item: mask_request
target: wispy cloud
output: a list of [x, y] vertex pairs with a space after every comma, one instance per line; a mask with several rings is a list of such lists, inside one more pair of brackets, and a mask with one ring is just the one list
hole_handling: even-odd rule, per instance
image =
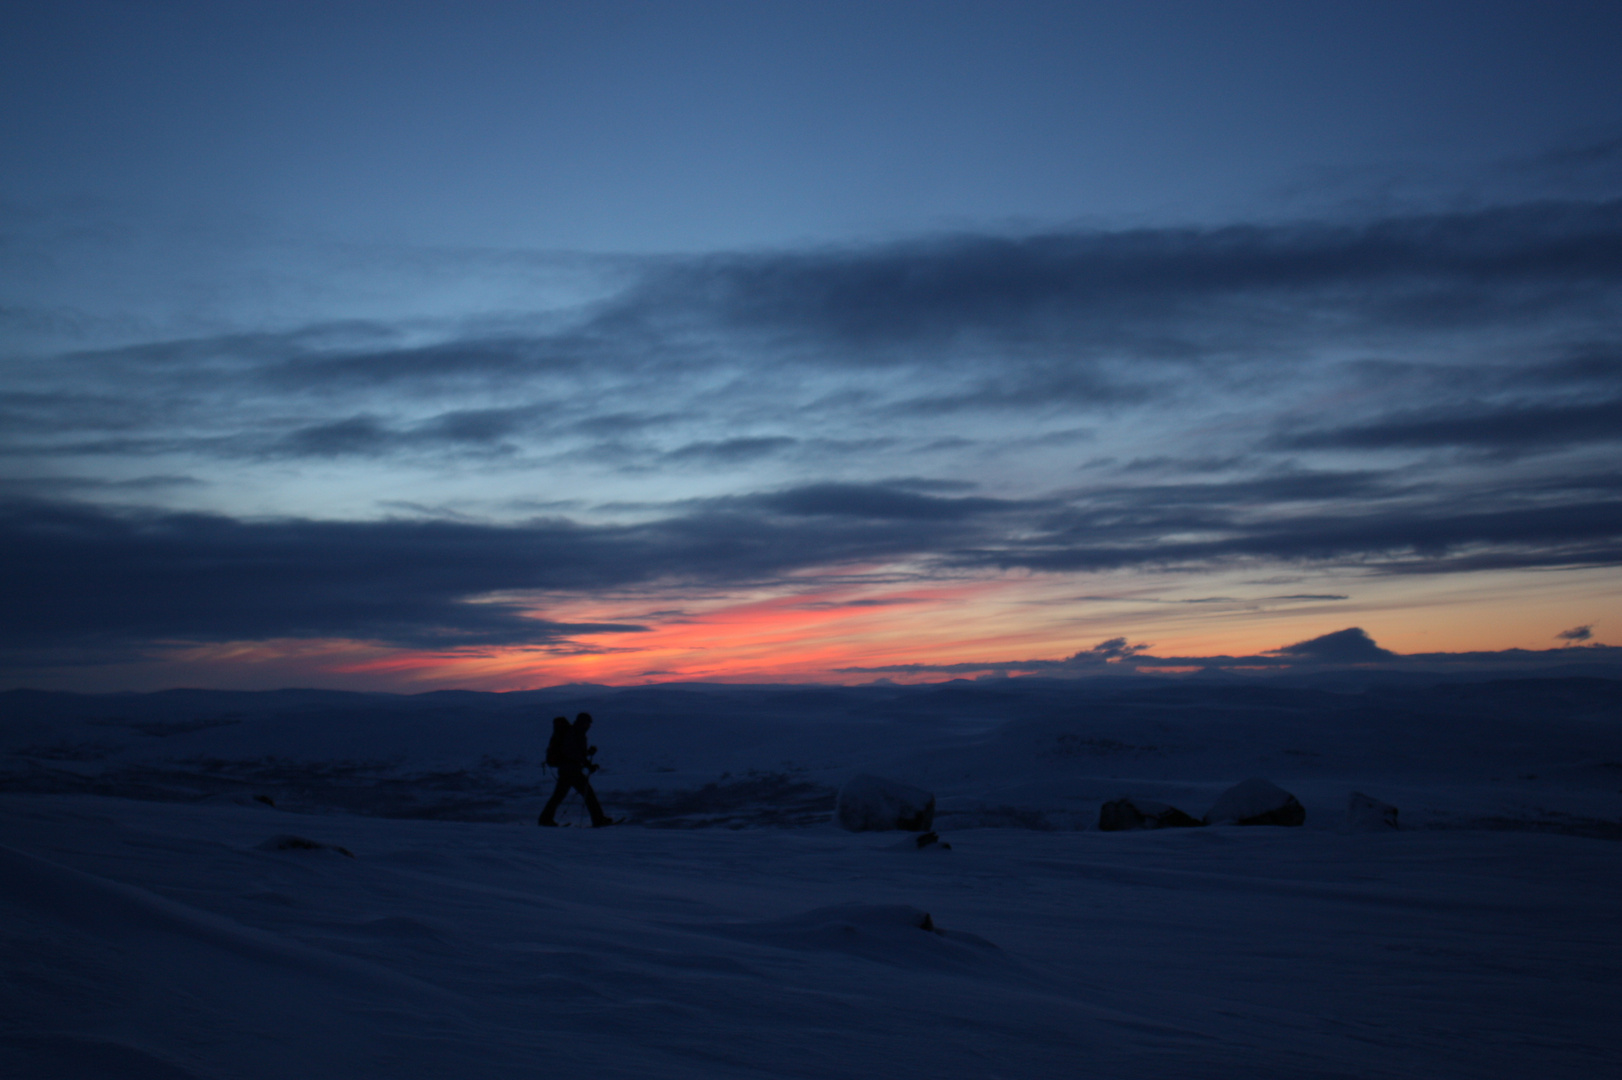
[[1295, 434], [1280, 438], [1277, 444], [1291, 449], [1369, 449], [1458, 447], [1509, 450], [1622, 440], [1622, 399], [1568, 404], [1515, 404], [1493, 407], [1455, 408], [1397, 412], [1374, 422]]
[[[386, 324], [316, 325], [281, 333], [233, 334], [49, 356], [37, 365], [11, 363], [18, 387], [2, 402], [13, 451], [53, 452], [41, 433], [75, 440], [152, 429], [269, 434], [265, 448], [323, 456], [350, 446], [404, 454], [432, 438], [469, 444], [509, 437], [536, 450], [566, 429], [645, 428], [650, 388], [665, 406], [656, 419], [715, 430], [775, 418], [777, 432], [699, 436], [655, 451], [674, 465], [706, 453], [747, 457], [757, 438], [805, 439], [805, 409], [822, 398], [825, 419], [912, 434], [944, 415], [1071, 417], [1125, 408], [1189, 408], [1189, 396], [1297, 389], [1348, 350], [1407, 351], [1416, 362], [1517, 372], [1524, 398], [1538, 381], [1556, 400], [1412, 403], [1349, 423], [1299, 427], [1270, 443], [1288, 449], [1436, 446], [1450, 441], [1522, 443], [1615, 435], [1615, 400], [1557, 400], [1560, 393], [1615, 377], [1614, 301], [1622, 280], [1622, 203], [1540, 204], [1365, 222], [939, 238], [865, 247], [653, 260], [619, 293], [525, 331], [450, 328], [426, 343]], [[421, 416], [425, 402], [442, 404], [432, 421]]]
[[[921, 581], [1284, 564], [1380, 576], [1622, 564], [1622, 487], [1611, 459], [1622, 430], [1622, 201], [1561, 201], [1352, 221], [942, 236], [879, 244], [625, 261], [588, 304], [544, 314], [408, 324], [373, 320], [7, 356], [0, 453], [13, 499], [0, 518], [0, 555], [22, 568], [2, 631], [11, 646], [340, 637], [406, 648], [566, 642], [595, 634], [634, 634], [641, 623], [549, 621], [533, 596], [771, 587], [796, 574], [879, 573]], [[1332, 602], [1345, 594], [1308, 592], [1245, 601], [1224, 584], [1184, 604]]]

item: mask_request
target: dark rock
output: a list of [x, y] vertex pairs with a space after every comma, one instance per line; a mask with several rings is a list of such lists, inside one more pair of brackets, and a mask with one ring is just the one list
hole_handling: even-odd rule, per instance
[[309, 851], [330, 850], [350, 858], [356, 858], [351, 851], [341, 846], [327, 844], [290, 834], [281, 834], [268, 839], [257, 846], [260, 851], [293, 851], [298, 850]]
[[934, 794], [907, 784], [862, 773], [850, 781], [839, 792], [835, 810], [836, 822], [849, 831], [877, 831], [897, 829], [918, 832], [929, 832], [933, 821], [936, 802]]
[[1353, 792], [1349, 795], [1346, 822], [1348, 831], [1384, 831], [1398, 828], [1398, 808], [1360, 792]]
[[1251, 778], [1236, 785], [1222, 794], [1204, 817], [1207, 825], [1223, 824], [1297, 826], [1304, 824], [1305, 808], [1294, 795], [1263, 778]]
[[1120, 831], [1177, 827], [1199, 827], [1204, 823], [1173, 806], [1153, 800], [1123, 798], [1102, 804], [1098, 828], [1102, 831]]

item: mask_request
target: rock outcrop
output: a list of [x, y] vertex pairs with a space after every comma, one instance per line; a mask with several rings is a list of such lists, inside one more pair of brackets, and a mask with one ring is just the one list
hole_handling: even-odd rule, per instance
[[1251, 778], [1236, 785], [1222, 794], [1203, 818], [1207, 825], [1225, 824], [1299, 826], [1305, 822], [1305, 809], [1294, 795], [1263, 778]]
[[1120, 831], [1177, 827], [1194, 827], [1202, 825], [1201, 821], [1175, 807], [1159, 801], [1143, 799], [1121, 798], [1102, 805], [1098, 826], [1101, 831]]
[[932, 826], [936, 804], [934, 794], [901, 782], [861, 773], [839, 790], [834, 818], [840, 826], [851, 831], [906, 830], [916, 832], [928, 832]]

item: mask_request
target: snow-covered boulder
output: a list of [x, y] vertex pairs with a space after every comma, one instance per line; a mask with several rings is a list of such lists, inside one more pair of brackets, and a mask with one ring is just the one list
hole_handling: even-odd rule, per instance
[[1398, 808], [1363, 793], [1354, 791], [1349, 796], [1345, 825], [1349, 831], [1384, 831], [1398, 828]]
[[1301, 826], [1305, 819], [1305, 809], [1294, 795], [1263, 778], [1251, 778], [1236, 785], [1222, 794], [1206, 814], [1204, 820], [1207, 825], [1224, 824]]
[[1201, 821], [1175, 807], [1159, 801], [1144, 799], [1123, 798], [1102, 804], [1098, 826], [1101, 831], [1119, 831], [1173, 827], [1189, 827], [1203, 825]]
[[836, 822], [849, 831], [907, 830], [917, 832], [928, 832], [932, 826], [936, 803], [934, 794], [901, 782], [861, 773], [839, 790], [836, 807]]

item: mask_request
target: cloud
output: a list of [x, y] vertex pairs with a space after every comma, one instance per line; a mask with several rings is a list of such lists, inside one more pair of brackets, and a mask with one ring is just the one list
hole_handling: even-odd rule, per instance
[[784, 436], [742, 437], [723, 440], [691, 443], [664, 454], [665, 460], [675, 462], [689, 462], [701, 464], [732, 464], [769, 457], [796, 445], [800, 440]]
[[343, 637], [422, 647], [554, 642], [579, 634], [637, 632], [636, 624], [563, 624], [527, 615], [522, 604], [481, 599], [496, 589], [607, 575], [590, 550], [571, 543], [574, 532], [566, 527], [502, 530], [440, 522], [244, 522], [201, 513], [124, 515], [63, 503], [15, 502], [0, 507], [0, 554], [15, 571], [7, 587], [9, 615], [0, 625], [0, 640], [10, 649], [75, 644], [87, 647], [182, 641], [256, 640], [297, 637]]
[[1622, 135], [1611, 134], [1606, 136], [1573, 141], [1538, 154], [1509, 163], [1509, 172], [1529, 179], [1546, 189], [1614, 193], [1622, 179]]
[[1353, 627], [1282, 647], [1273, 651], [1281, 656], [1322, 663], [1360, 663], [1392, 658], [1395, 654], [1378, 646], [1362, 628]]
[[[0, 641], [9, 648], [52, 644], [246, 640], [297, 637], [345, 637], [416, 647], [557, 642], [572, 635], [635, 632], [638, 625], [556, 623], [528, 615], [522, 602], [491, 597], [521, 592], [578, 593], [660, 583], [757, 583], [805, 568], [907, 558], [962, 533], [967, 512], [919, 515], [916, 495], [903, 494], [899, 514], [861, 517], [836, 512], [778, 520], [778, 515], [708, 509], [631, 526], [586, 526], [556, 518], [503, 526], [445, 520], [319, 521], [292, 519], [254, 522], [198, 513], [119, 513], [78, 504], [26, 500], [0, 504], [0, 558], [9, 570], [7, 618], [0, 624]], [[793, 492], [773, 496], [794, 504]]]
[[1153, 647], [1145, 643], [1129, 645], [1125, 637], [1117, 637], [1097, 644], [1089, 651], [1093, 655], [1111, 661], [1125, 659], [1146, 651]]
[[1556, 446], [1622, 440], [1622, 398], [1588, 403], [1515, 405], [1493, 408], [1445, 409], [1396, 413], [1374, 422], [1283, 436], [1275, 444], [1292, 449], [1379, 449], [1460, 446], [1494, 449], [1520, 449], [1535, 446]]
[[1582, 498], [1538, 503], [1499, 491], [1486, 499], [1489, 509], [1476, 509], [1480, 498], [1432, 495], [1417, 505], [1366, 505], [1329, 512], [1288, 513], [1274, 507], [1257, 516], [1247, 506], [1226, 504], [1213, 493], [1205, 505], [1186, 506], [1172, 500], [1151, 499], [1152, 489], [1138, 492], [1125, 513], [1120, 505], [1078, 506], [1050, 515], [1042, 532], [1013, 538], [1001, 546], [962, 554], [963, 563], [1056, 572], [1090, 571], [1139, 566], [1207, 567], [1240, 560], [1339, 563], [1392, 573], [1432, 573], [1517, 566], [1609, 565], [1622, 561], [1622, 502]]
[[[1055, 573], [1122, 568], [1213, 567], [1240, 561], [1313, 562], [1397, 575], [1514, 566], [1613, 565], [1622, 561], [1622, 503], [1547, 489], [1454, 495], [1420, 490], [1373, 475], [1329, 477], [1121, 488], [1036, 500], [937, 493], [961, 490], [950, 484], [821, 482], [752, 493], [643, 505], [634, 524], [590, 523], [549, 516], [505, 525], [440, 515], [403, 520], [247, 520], [216, 514], [101, 509], [85, 504], [19, 499], [0, 505], [0, 559], [13, 570], [0, 637], [16, 646], [28, 641], [256, 640], [277, 637], [352, 637], [404, 645], [543, 642], [625, 628], [567, 626], [529, 615], [513, 595], [578, 595], [615, 589], [753, 588], [801, 572], [904, 565], [914, 581], [1008, 567]], [[1325, 511], [1304, 496], [1315, 491], [1329, 499], [1350, 491], [1363, 511]], [[1301, 595], [1273, 600], [1331, 600], [1340, 595]]]
[[752, 504], [776, 513], [801, 517], [833, 517], [927, 521], [959, 520], [991, 513], [1008, 512], [1027, 508], [1031, 504], [984, 497], [945, 497], [919, 493], [881, 484], [822, 483], [797, 487], [778, 492], [724, 501], [722, 505]]
[[101, 431], [139, 430], [155, 418], [145, 409], [133, 408], [130, 400], [104, 394], [65, 390], [36, 392], [0, 392], [0, 426], [13, 433], [53, 433], [61, 430], [88, 427]]
[[359, 454], [381, 454], [393, 445], [396, 436], [372, 417], [358, 416], [330, 423], [309, 426], [290, 433], [283, 441], [286, 452], [292, 455], [326, 457]]
[[[1040, 234], [1021, 237], [960, 236], [823, 252], [719, 256], [671, 264], [652, 277], [605, 318], [648, 325], [679, 311], [685, 319], [700, 311], [731, 327], [795, 330], [858, 346], [904, 342], [943, 343], [970, 333], [1014, 340], [1058, 336], [1065, 327], [1120, 328], [1187, 311], [1186, 305], [1281, 294], [1413, 325], [1523, 318], [1532, 310], [1571, 304], [1574, 284], [1614, 285], [1622, 274], [1622, 201], [1547, 203], [1389, 218], [1358, 225], [1307, 224]], [[1162, 355], [1177, 357], [1178, 327], [1162, 333]], [[1490, 301], [1508, 290], [1521, 300], [1511, 311]]]
[[1567, 642], [1574, 643], [1588, 641], [1592, 638], [1592, 624], [1580, 626], [1560, 632], [1556, 637]]
[[[1102, 602], [1111, 603], [1130, 602], [1136, 604], [1215, 605], [1252, 605], [1283, 602], [1318, 602], [1346, 600], [1350, 597], [1345, 594], [1284, 594], [1249, 598], [1245, 597], [1219, 596], [1168, 599], [1150, 596], [1130, 595], [1109, 596], [1105, 595], [1082, 595], [1065, 598], [1072, 601]], [[1039, 602], [1046, 603], [1052, 602], [1045, 600]]]
[[0, 480], [0, 490], [4, 496], [38, 498], [59, 497], [68, 492], [110, 494], [121, 496], [204, 486], [204, 482], [196, 477], [179, 474], [140, 475], [121, 479], [74, 476], [59, 476]]
[[975, 380], [954, 393], [918, 396], [898, 402], [889, 411], [897, 416], [940, 417], [963, 413], [993, 411], [1049, 411], [1058, 406], [1099, 406], [1146, 402], [1160, 395], [1156, 388], [1144, 382], [1120, 381], [1093, 369], [1060, 371], [1032, 371]]
[[932, 603], [929, 599], [917, 598], [894, 597], [828, 601], [809, 601], [791, 606], [796, 610], [812, 610], [817, 611], [878, 608]]
[[1126, 646], [1126, 638], [1113, 638], [1059, 660], [967, 661], [944, 664], [915, 663], [841, 668], [841, 674], [926, 674], [1064, 677], [1092, 677], [1102, 675], [1216, 673], [1254, 675], [1315, 674], [1351, 669], [1366, 673], [1474, 673], [1484, 675], [1533, 675], [1580, 670], [1612, 677], [1622, 674], [1622, 649], [1595, 645], [1535, 651], [1518, 649], [1462, 653], [1398, 654], [1379, 647], [1363, 629], [1353, 627], [1256, 655], [1158, 656], [1151, 654], [1147, 645]]
[[[492, 383], [509, 384], [536, 377], [579, 373], [597, 351], [591, 343], [563, 335], [456, 340], [404, 348], [330, 348], [318, 350], [303, 349], [303, 335], [289, 335], [281, 349], [274, 349], [268, 336], [262, 344], [272, 354], [252, 369], [252, 376], [266, 387], [277, 390], [409, 388], [419, 391], [431, 388], [442, 391], [448, 386]], [[195, 347], [207, 349], [209, 342], [197, 342]]]
[[444, 412], [417, 426], [416, 433], [451, 443], [478, 444], [493, 444], [513, 435], [534, 423], [536, 408], [528, 406], [510, 408], [461, 409]]
[[1589, 393], [1597, 389], [1608, 395], [1622, 391], [1622, 355], [1616, 343], [1602, 344], [1595, 343], [1572, 349], [1567, 354], [1554, 357], [1540, 363], [1512, 369], [1504, 381], [1510, 388], [1531, 386]]
[[930, 493], [959, 493], [976, 489], [981, 486], [975, 482], [961, 479], [949, 479], [913, 476], [890, 478], [876, 481], [885, 487], [892, 489]]
[[1318, 502], [1362, 499], [1374, 496], [1388, 496], [1396, 493], [1392, 473], [1367, 470], [1333, 472], [1300, 470], [1274, 475], [1214, 482], [1164, 483], [1147, 485], [1093, 486], [1080, 490], [1090, 503], [1124, 505], [1147, 504], [1163, 506], [1248, 506], [1300, 502]]
[[838, 668], [837, 672], [847, 674], [989, 674], [994, 675], [1037, 674], [1058, 677], [1088, 676], [1115, 670], [1116, 666], [1142, 656], [1153, 646], [1145, 643], [1129, 644], [1126, 637], [1116, 637], [1099, 643], [1063, 659], [977, 662], [971, 661], [944, 664], [912, 663]]
[[[281, 332], [235, 333], [60, 354], [42, 359], [75, 389], [92, 381], [130, 391], [54, 402], [70, 388], [38, 386], [16, 405], [30, 422], [103, 431], [120, 420], [107, 402], [189, 403], [238, 409], [291, 400], [382, 416], [381, 402], [514, 392], [557, 403], [560, 418], [582, 423], [638, 413], [624, 402], [656, 385], [667, 399], [722, 413], [743, 401], [778, 400], [789, 387], [802, 405], [809, 375], [860, 383], [873, 419], [984, 412], [1088, 410], [1182, 399], [1192, 374], [1221, 383], [1224, 372], [1302, 373], [1330, 339], [1343, 348], [1389, 349], [1419, 331], [1460, 342], [1476, 335], [1487, 349], [1560, 347], [1616, 356], [1613, 303], [1622, 278], [1622, 202], [1570, 201], [1365, 221], [933, 237], [882, 244], [643, 260], [619, 293], [528, 324], [463, 321], [434, 328], [328, 322]], [[173, 408], [149, 410], [154, 420], [173, 424]]]
[[299, 428], [266, 445], [245, 441], [233, 449], [246, 456], [331, 458], [346, 457], [378, 457], [415, 450], [510, 451], [505, 441], [532, 423], [533, 410], [528, 407], [499, 409], [468, 409], [447, 411], [422, 422], [406, 426], [390, 426], [375, 416], [361, 415]]
[[[942, 236], [840, 247], [627, 260], [576, 309], [443, 321], [337, 323], [5, 357], [0, 447], [8, 491], [99, 498], [122, 508], [22, 499], [0, 512], [0, 554], [26, 568], [0, 634], [15, 646], [36, 633], [57, 643], [345, 636], [404, 645], [561, 642], [587, 630], [530, 614], [513, 596], [753, 587], [805, 572], [906, 574], [909, 580], [1287, 563], [1406, 575], [1622, 563], [1622, 481], [1606, 453], [1622, 432], [1622, 201], [1564, 201], [1349, 221]], [[1150, 661], [1083, 650], [1068, 665]], [[1206, 603], [1328, 601], [1337, 596], [1304, 594]], [[185, 491], [140, 477], [191, 477]], [[409, 504], [412, 521], [377, 518]], [[268, 505], [284, 517], [246, 519]]]

